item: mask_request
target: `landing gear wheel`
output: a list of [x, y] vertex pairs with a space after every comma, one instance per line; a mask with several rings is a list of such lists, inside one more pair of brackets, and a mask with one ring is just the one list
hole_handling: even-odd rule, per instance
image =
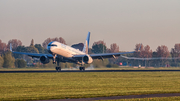
[[56, 67], [56, 71], [58, 72], [61, 71], [61, 67]]
[[85, 71], [85, 67], [79, 67], [80, 72], [81, 71]]
[[82, 67], [83, 71], [85, 71], [85, 67]]

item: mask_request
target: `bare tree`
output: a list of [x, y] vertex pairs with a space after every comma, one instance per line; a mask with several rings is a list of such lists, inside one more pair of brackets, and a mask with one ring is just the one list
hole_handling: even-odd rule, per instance
[[51, 38], [47, 38], [42, 44], [42, 45], [46, 50], [47, 45], [52, 41]]
[[[135, 57], [142, 57], [143, 55], [142, 56], [143, 53], [142, 52], [144, 47], [143, 44], [139, 44], [141, 43], [135, 45], [135, 50], [136, 52], [134, 54]], [[139, 51], [138, 52], [138, 50], [139, 50]]]
[[[149, 45], [146, 45], [144, 48], [143, 44], [136, 44], [135, 49], [136, 52], [134, 54], [135, 57], [146, 58], [151, 58], [152, 56], [152, 50], [151, 50]], [[137, 63], [142, 62], [141, 64], [145, 64], [145, 67], [148, 61], [146, 60], [143, 61], [137, 61], [139, 62]], [[138, 50], [139, 50], [139, 51], [138, 52]], [[150, 66], [150, 63], [149, 64]]]
[[115, 43], [114, 43], [110, 45], [110, 49], [111, 53], [115, 53], [119, 52], [119, 46]]
[[150, 50], [150, 46], [148, 45], [146, 46], [145, 46], [143, 50], [141, 55], [143, 55], [141, 57], [147, 58], [151, 58], [152, 56], [152, 50]]
[[157, 50], [156, 48], [157, 56], [158, 57], [169, 57], [170, 55], [170, 53], [167, 46], [163, 45], [159, 46], [158, 46]]
[[[110, 49], [108, 49], [106, 50], [108, 53], [116, 53], [119, 52], [119, 46], [116, 43], [114, 43], [110, 45]], [[116, 64], [117, 63], [118, 58], [109, 58], [108, 60], [109, 60], [109, 62], [110, 64]], [[109, 52], [108, 51], [109, 51]]]
[[6, 51], [7, 49], [6, 43], [3, 43], [0, 39], [0, 54]]
[[140, 51], [142, 51], [144, 47], [143, 44], [139, 43], [140, 44], [136, 44], [135, 47], [135, 51], [138, 51], [140, 47]]
[[[171, 49], [171, 56], [174, 57], [180, 57], [180, 43], [177, 44], [176, 45], [175, 43], [174, 48]], [[176, 64], [177, 59], [173, 59], [172, 62], [173, 60]]]
[[[157, 54], [157, 57], [166, 57], [166, 58], [170, 56], [170, 53], [167, 46], [163, 45], [159, 46], [158, 46], [156, 50]], [[161, 61], [162, 65], [168, 64], [168, 61], [163, 59]]]
[[11, 43], [12, 47], [12, 50], [17, 50], [15, 49], [19, 46], [22, 46], [22, 42], [20, 40], [16, 39], [11, 39], [13, 40], [9, 40], [8, 43], [7, 48], [9, 49]]
[[174, 48], [176, 53], [180, 54], [180, 42], [179, 44], [175, 44]]
[[54, 38], [47, 38], [42, 44], [43, 47], [46, 48], [48, 44], [52, 41], [56, 41], [61, 43], [66, 44], [66, 42], [62, 37], [56, 38], [58, 37]]
[[59, 42], [65, 44], [66, 44], [66, 41], [61, 37], [59, 37]]
[[[152, 56], [152, 50], [151, 50], [149, 45], [147, 45], [143, 48], [145, 49], [143, 50], [141, 55], [143, 56], [141, 57], [147, 58], [151, 58]], [[145, 60], [145, 66], [148, 66], [146, 65], [148, 62], [148, 60]], [[149, 61], [149, 65], [150, 67], [150, 63]]]

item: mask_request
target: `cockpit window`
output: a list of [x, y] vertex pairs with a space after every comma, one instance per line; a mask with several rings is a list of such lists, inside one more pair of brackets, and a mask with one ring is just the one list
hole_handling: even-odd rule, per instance
[[47, 46], [56, 46], [56, 47], [58, 46], [54, 44], [50, 44]]

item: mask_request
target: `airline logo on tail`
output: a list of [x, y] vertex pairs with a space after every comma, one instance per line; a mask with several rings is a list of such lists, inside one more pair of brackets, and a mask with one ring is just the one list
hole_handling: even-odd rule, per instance
[[89, 43], [90, 37], [90, 33], [89, 31], [86, 39], [86, 40], [84, 44], [83, 51], [84, 53], [88, 54]]

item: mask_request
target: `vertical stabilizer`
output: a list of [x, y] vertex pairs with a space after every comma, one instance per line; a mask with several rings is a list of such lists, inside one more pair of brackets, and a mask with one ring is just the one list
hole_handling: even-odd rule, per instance
[[86, 40], [84, 44], [83, 51], [84, 53], [88, 54], [89, 43], [90, 37], [90, 33], [89, 31], [86, 39]]

